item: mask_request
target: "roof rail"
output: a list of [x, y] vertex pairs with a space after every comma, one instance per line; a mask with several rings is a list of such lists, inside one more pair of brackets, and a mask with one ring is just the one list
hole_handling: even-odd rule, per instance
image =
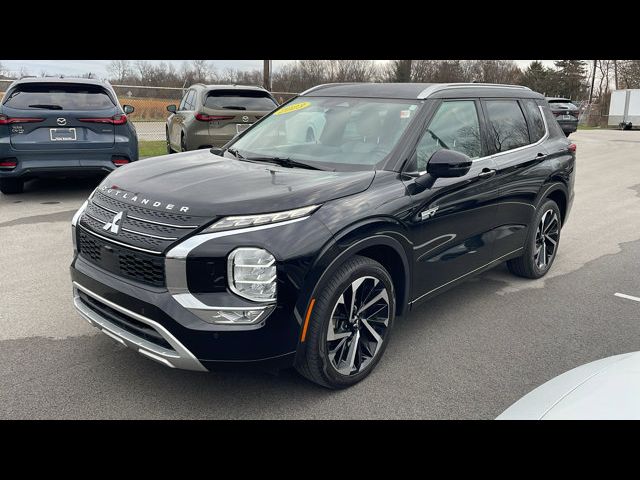
[[37, 78], [37, 76], [33, 75], [24, 75], [19, 78], [19, 80], [21, 80], [27, 78]]
[[332, 86], [345, 85], [349, 84], [350, 83], [359, 83], [357, 82], [341, 82], [339, 83], [330, 83], [318, 85], [310, 88], [306, 90], [299, 94], [299, 96], [302, 96], [313, 91]]
[[508, 88], [528, 90], [531, 91], [529, 87], [518, 85], [488, 83], [487, 83], [450, 83], [446, 84], [434, 84], [427, 87], [418, 95], [417, 99], [424, 99], [436, 92], [448, 89], [469, 87], [492, 88]]

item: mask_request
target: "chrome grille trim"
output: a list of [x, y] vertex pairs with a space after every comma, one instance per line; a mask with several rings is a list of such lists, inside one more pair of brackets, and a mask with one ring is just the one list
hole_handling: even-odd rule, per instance
[[[127, 218], [135, 220], [146, 223], [178, 229], [194, 229], [200, 227], [197, 225], [178, 225], [159, 222], [146, 219], [127, 214]], [[116, 214], [120, 212], [106, 207], [97, 203], [93, 202], [91, 204], [112, 214]]]
[[120, 242], [111, 238], [106, 237], [99, 234], [87, 228], [80, 224], [78, 226], [84, 231], [89, 234], [97, 237], [103, 240], [114, 243], [121, 246], [132, 249], [158, 255], [163, 253], [159, 251], [150, 250], [139, 247], [134, 246], [129, 244]]

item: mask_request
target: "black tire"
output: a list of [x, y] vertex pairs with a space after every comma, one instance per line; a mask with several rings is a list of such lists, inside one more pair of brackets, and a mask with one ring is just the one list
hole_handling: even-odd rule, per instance
[[[557, 254], [559, 246], [562, 222], [560, 211], [556, 202], [550, 199], [546, 199], [537, 210], [533, 223], [530, 227], [525, 244], [523, 255], [517, 258], [508, 261], [507, 266], [512, 273], [518, 276], [526, 278], [535, 279], [542, 277], [549, 271]], [[544, 215], [552, 215], [549, 219], [545, 218], [545, 222], [550, 223], [548, 232], [557, 230], [557, 234], [553, 234], [556, 243], [553, 247], [553, 251], [548, 258], [544, 258], [544, 265], [541, 266], [542, 261], [540, 255], [547, 255], [548, 249], [547, 245], [553, 245], [551, 240], [543, 238], [542, 241], [545, 245], [543, 251], [538, 247], [541, 245], [539, 235], [541, 223]], [[554, 214], [557, 223], [555, 228], [552, 224], [554, 220]]]
[[181, 134], [181, 139], [180, 143], [181, 149], [182, 152], [186, 152], [188, 150], [185, 138], [184, 133]]
[[0, 180], [0, 191], [4, 194], [18, 194], [23, 192], [24, 185], [24, 181], [22, 179], [14, 178], [4, 178]]
[[[390, 275], [381, 264], [367, 257], [355, 256], [344, 263], [332, 277], [325, 281], [317, 291], [315, 303], [310, 317], [305, 340], [306, 348], [304, 357], [297, 360], [296, 369], [306, 378], [322, 386], [333, 389], [346, 388], [364, 379], [375, 367], [380, 360], [388, 343], [395, 316], [395, 289]], [[347, 326], [354, 331], [359, 330], [358, 336], [346, 338], [341, 353], [348, 349], [345, 362], [348, 362], [349, 352], [353, 346], [356, 359], [355, 371], [346, 375], [339, 372], [329, 354], [328, 332], [333, 315], [341, 308], [345, 308], [344, 312], [352, 310], [346, 304], [338, 305], [343, 293], [350, 292], [354, 283], [364, 278], [362, 290], [356, 289], [359, 294], [360, 306], [378, 296], [382, 288], [386, 290], [388, 302], [382, 299], [362, 312], [362, 317], [367, 320], [360, 320], [361, 311], [350, 315], [357, 318], [354, 324], [345, 319], [340, 321], [342, 326]], [[378, 343], [369, 332], [374, 327], [382, 341]], [[380, 312], [379, 306], [385, 304], [381, 316], [374, 320], [375, 314]], [[386, 327], [379, 320], [385, 316], [385, 309], [388, 317]], [[372, 317], [367, 317], [365, 312], [370, 312]], [[344, 341], [336, 339], [337, 344]], [[356, 343], [352, 345], [355, 337]]]
[[166, 131], [166, 136], [167, 152], [168, 154], [172, 154], [175, 153], [173, 149], [171, 148], [169, 136], [168, 131]]

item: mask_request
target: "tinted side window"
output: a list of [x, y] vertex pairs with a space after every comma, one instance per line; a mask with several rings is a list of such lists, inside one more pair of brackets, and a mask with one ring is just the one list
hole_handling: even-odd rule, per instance
[[544, 121], [543, 123], [542, 115], [538, 106], [533, 100], [527, 99], [522, 101], [527, 114], [530, 121], [530, 133], [532, 142], [536, 142], [544, 136], [545, 132]]
[[490, 100], [485, 103], [488, 119], [488, 133], [489, 143], [495, 150], [495, 152], [502, 152], [524, 146], [530, 143], [527, 125], [522, 111], [517, 101], [513, 100]]
[[446, 101], [441, 104], [419, 142], [417, 148], [417, 171], [426, 171], [426, 164], [434, 152], [441, 149], [449, 149], [461, 152], [472, 158], [478, 158], [481, 154], [481, 142], [479, 122], [476, 106], [474, 100], [464, 100], [460, 101]]
[[184, 95], [178, 108], [178, 110], [185, 110], [186, 106], [187, 99], [190, 93], [190, 91], [187, 91]]
[[557, 122], [556, 118], [548, 107], [542, 107], [545, 117], [546, 122], [548, 127], [550, 136], [553, 137], [566, 137], [562, 129]]
[[185, 110], [194, 110], [195, 98], [195, 92], [194, 90], [190, 90], [187, 97], [185, 108]]

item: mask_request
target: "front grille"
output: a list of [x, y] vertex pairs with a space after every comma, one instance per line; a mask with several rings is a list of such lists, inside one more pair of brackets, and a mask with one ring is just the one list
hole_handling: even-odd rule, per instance
[[165, 287], [164, 257], [152, 255], [122, 247], [94, 236], [80, 228], [78, 232], [78, 246], [79, 254], [92, 263], [112, 273], [135, 281], [157, 287]]
[[173, 350], [173, 348], [155, 329], [148, 325], [122, 313], [95, 299], [78, 290], [78, 294], [83, 303], [89, 308], [100, 315], [105, 318], [110, 322], [127, 331], [152, 343], [167, 349]]
[[154, 210], [123, 202], [108, 196], [97, 190], [92, 200], [97, 204], [106, 206], [113, 210], [119, 211], [126, 210], [133, 214], [156, 221], [167, 223], [175, 223], [179, 225], [196, 225], [199, 219], [198, 217], [170, 212], [160, 211]]

